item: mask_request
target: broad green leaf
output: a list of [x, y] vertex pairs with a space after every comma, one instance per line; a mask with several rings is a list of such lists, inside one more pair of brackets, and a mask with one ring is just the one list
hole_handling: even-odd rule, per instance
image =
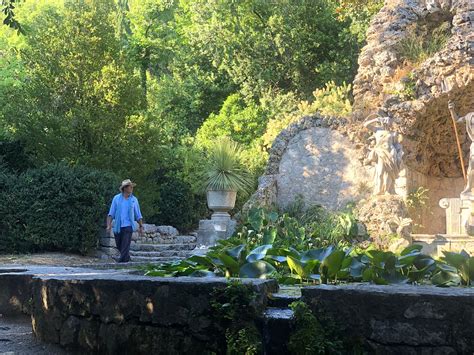
[[207, 256], [194, 255], [187, 259], [187, 260], [195, 263], [199, 265], [204, 265], [210, 267], [211, 267], [214, 265], [210, 258]]
[[263, 214], [262, 210], [255, 208], [256, 209], [251, 209], [249, 212], [249, 221], [252, 227], [258, 232], [260, 231], [263, 225]]
[[263, 244], [273, 244], [274, 240], [275, 241], [277, 234], [277, 229], [272, 227], [266, 230], [265, 231], [263, 237]]
[[275, 223], [278, 219], [278, 213], [274, 211], [273, 211], [271, 212], [267, 215], [267, 218], [273, 223]]
[[286, 262], [287, 258], [286, 256], [273, 255], [269, 255], [267, 252], [266, 259], [271, 259], [276, 261], [280, 263]]
[[269, 263], [261, 260], [255, 262], [244, 264], [240, 269], [239, 273], [239, 277], [246, 278], [257, 278], [264, 279], [268, 277], [277, 270]]
[[302, 263], [302, 264], [304, 271], [304, 275], [308, 275], [314, 272], [314, 271], [318, 272], [319, 270], [319, 265], [322, 263], [318, 260], [310, 260], [305, 263]]
[[239, 260], [242, 252], [243, 249], [244, 251], [245, 245], [246, 244], [241, 244], [243, 245], [239, 245], [231, 249], [227, 250], [226, 249], [227, 254], [228, 254], [232, 257], [237, 260]]
[[345, 255], [344, 251], [340, 250], [336, 250], [328, 256], [323, 260], [322, 264], [327, 267], [329, 276], [335, 276], [337, 272], [339, 272], [341, 268], [343, 259], [344, 259]]
[[271, 243], [266, 245], [263, 245], [258, 247], [254, 249], [248, 254], [246, 258], [247, 262], [254, 262], [262, 259], [266, 256], [268, 249], [269, 251], [272, 247]]
[[303, 264], [300, 261], [293, 257], [289, 255], [288, 257], [287, 255], [287, 262], [290, 269], [290, 271], [295, 273], [301, 278], [305, 278], [306, 276]]
[[239, 263], [229, 255], [223, 253], [219, 255], [219, 259], [223, 264], [227, 270], [229, 270], [232, 275], [235, 275], [239, 273]]
[[431, 280], [432, 284], [441, 287], [458, 286], [461, 282], [461, 280], [460, 276], [456, 273], [449, 272], [445, 271], [441, 271], [437, 273], [431, 278]]
[[314, 249], [309, 250], [303, 253], [302, 256], [301, 260], [304, 262], [314, 259], [322, 262], [322, 261], [333, 252], [334, 248], [333, 246], [330, 246], [326, 248]]
[[167, 272], [163, 270], [154, 270], [152, 271], [147, 271], [145, 274], [145, 276], [164, 277], [169, 276], [171, 275]]
[[460, 269], [467, 259], [465, 255], [452, 252], [443, 251], [444, 256], [442, 259], [448, 264], [458, 269]]
[[294, 277], [290, 275], [286, 275], [278, 279], [278, 283], [280, 284], [289, 285], [293, 285], [301, 283], [301, 279]]
[[422, 246], [420, 245], [415, 244], [411, 245], [402, 250], [400, 254], [402, 256], [409, 254], [410, 254], [415, 251], [421, 252], [422, 248]]
[[356, 279], [358, 279], [362, 278], [362, 274], [364, 270], [366, 267], [367, 266], [363, 263], [354, 258], [353, 257], [350, 267], [350, 276], [351, 276]]

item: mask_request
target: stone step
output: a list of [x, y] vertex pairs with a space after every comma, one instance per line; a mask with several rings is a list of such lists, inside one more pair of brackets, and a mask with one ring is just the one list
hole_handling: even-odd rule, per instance
[[157, 257], [172, 257], [185, 258], [191, 255], [191, 251], [175, 250], [165, 250], [161, 251], [130, 251], [131, 258], [135, 256], [140, 257], [148, 257], [152, 258]]
[[196, 243], [196, 236], [188, 235], [167, 236], [163, 237], [164, 236], [154, 237], [150, 237], [146, 236], [134, 238], [132, 240], [139, 244], [177, 244]]
[[268, 307], [265, 311], [263, 317], [264, 328], [265, 330], [263, 338], [265, 353], [270, 354], [288, 354], [289, 352], [287, 346], [289, 339], [289, 335], [293, 327], [293, 323], [294, 315], [292, 310], [286, 307], [281, 308], [277, 307]]
[[183, 259], [183, 257], [155, 257], [135, 256], [131, 256], [131, 262], [136, 263], [150, 263], [154, 264], [159, 263], [165, 263], [174, 261], [178, 261]]
[[150, 244], [132, 243], [131, 247], [130, 249], [134, 251], [148, 251], [152, 252], [153, 251], [158, 252], [170, 250], [178, 251], [183, 250], [187, 250], [191, 251], [195, 248], [196, 244], [192, 243], [180, 244]]
[[268, 300], [268, 305], [271, 307], [275, 307], [282, 308], [287, 307], [293, 302], [297, 301], [301, 299], [301, 296], [292, 295], [279, 293], [274, 293], [269, 295]]

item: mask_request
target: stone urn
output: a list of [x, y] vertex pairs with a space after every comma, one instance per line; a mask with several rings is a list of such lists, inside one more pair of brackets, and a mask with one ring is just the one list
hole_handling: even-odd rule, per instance
[[237, 192], [230, 190], [207, 190], [207, 200], [208, 208], [214, 212], [211, 217], [211, 219], [230, 219], [229, 211], [233, 209], [235, 205], [236, 197]]

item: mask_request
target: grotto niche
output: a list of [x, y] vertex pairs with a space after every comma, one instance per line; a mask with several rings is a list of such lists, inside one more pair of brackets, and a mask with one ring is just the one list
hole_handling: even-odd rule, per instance
[[[449, 99], [454, 102], [457, 115], [461, 117], [474, 110], [473, 53], [474, 49], [473, 6], [469, 1], [432, 0], [428, 1], [394, 0], [386, 3], [369, 28], [367, 45], [363, 48], [359, 61], [359, 69], [354, 84], [354, 121], [362, 122], [366, 116], [380, 107], [395, 119], [396, 130], [402, 137], [404, 171], [399, 177], [397, 194], [406, 199], [413, 210], [409, 215], [413, 220], [413, 233], [428, 235], [454, 233], [452, 226], [447, 226], [447, 220], [451, 223], [447, 204], [454, 203], [452, 199], [458, 199], [465, 186], [453, 124], [448, 107]], [[465, 123], [457, 123], [457, 127], [464, 163], [467, 170], [471, 140], [466, 133]], [[456, 234], [465, 234], [460, 228]], [[452, 208], [462, 208], [458, 204]]]

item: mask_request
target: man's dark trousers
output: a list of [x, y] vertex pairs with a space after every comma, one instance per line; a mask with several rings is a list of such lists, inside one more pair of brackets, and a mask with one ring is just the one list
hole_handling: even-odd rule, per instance
[[117, 247], [120, 252], [120, 257], [118, 261], [119, 262], [129, 262], [130, 260], [130, 255], [129, 253], [133, 230], [131, 226], [126, 226], [128, 227], [123, 227], [120, 229], [120, 233], [114, 233], [115, 240], [116, 244]]

